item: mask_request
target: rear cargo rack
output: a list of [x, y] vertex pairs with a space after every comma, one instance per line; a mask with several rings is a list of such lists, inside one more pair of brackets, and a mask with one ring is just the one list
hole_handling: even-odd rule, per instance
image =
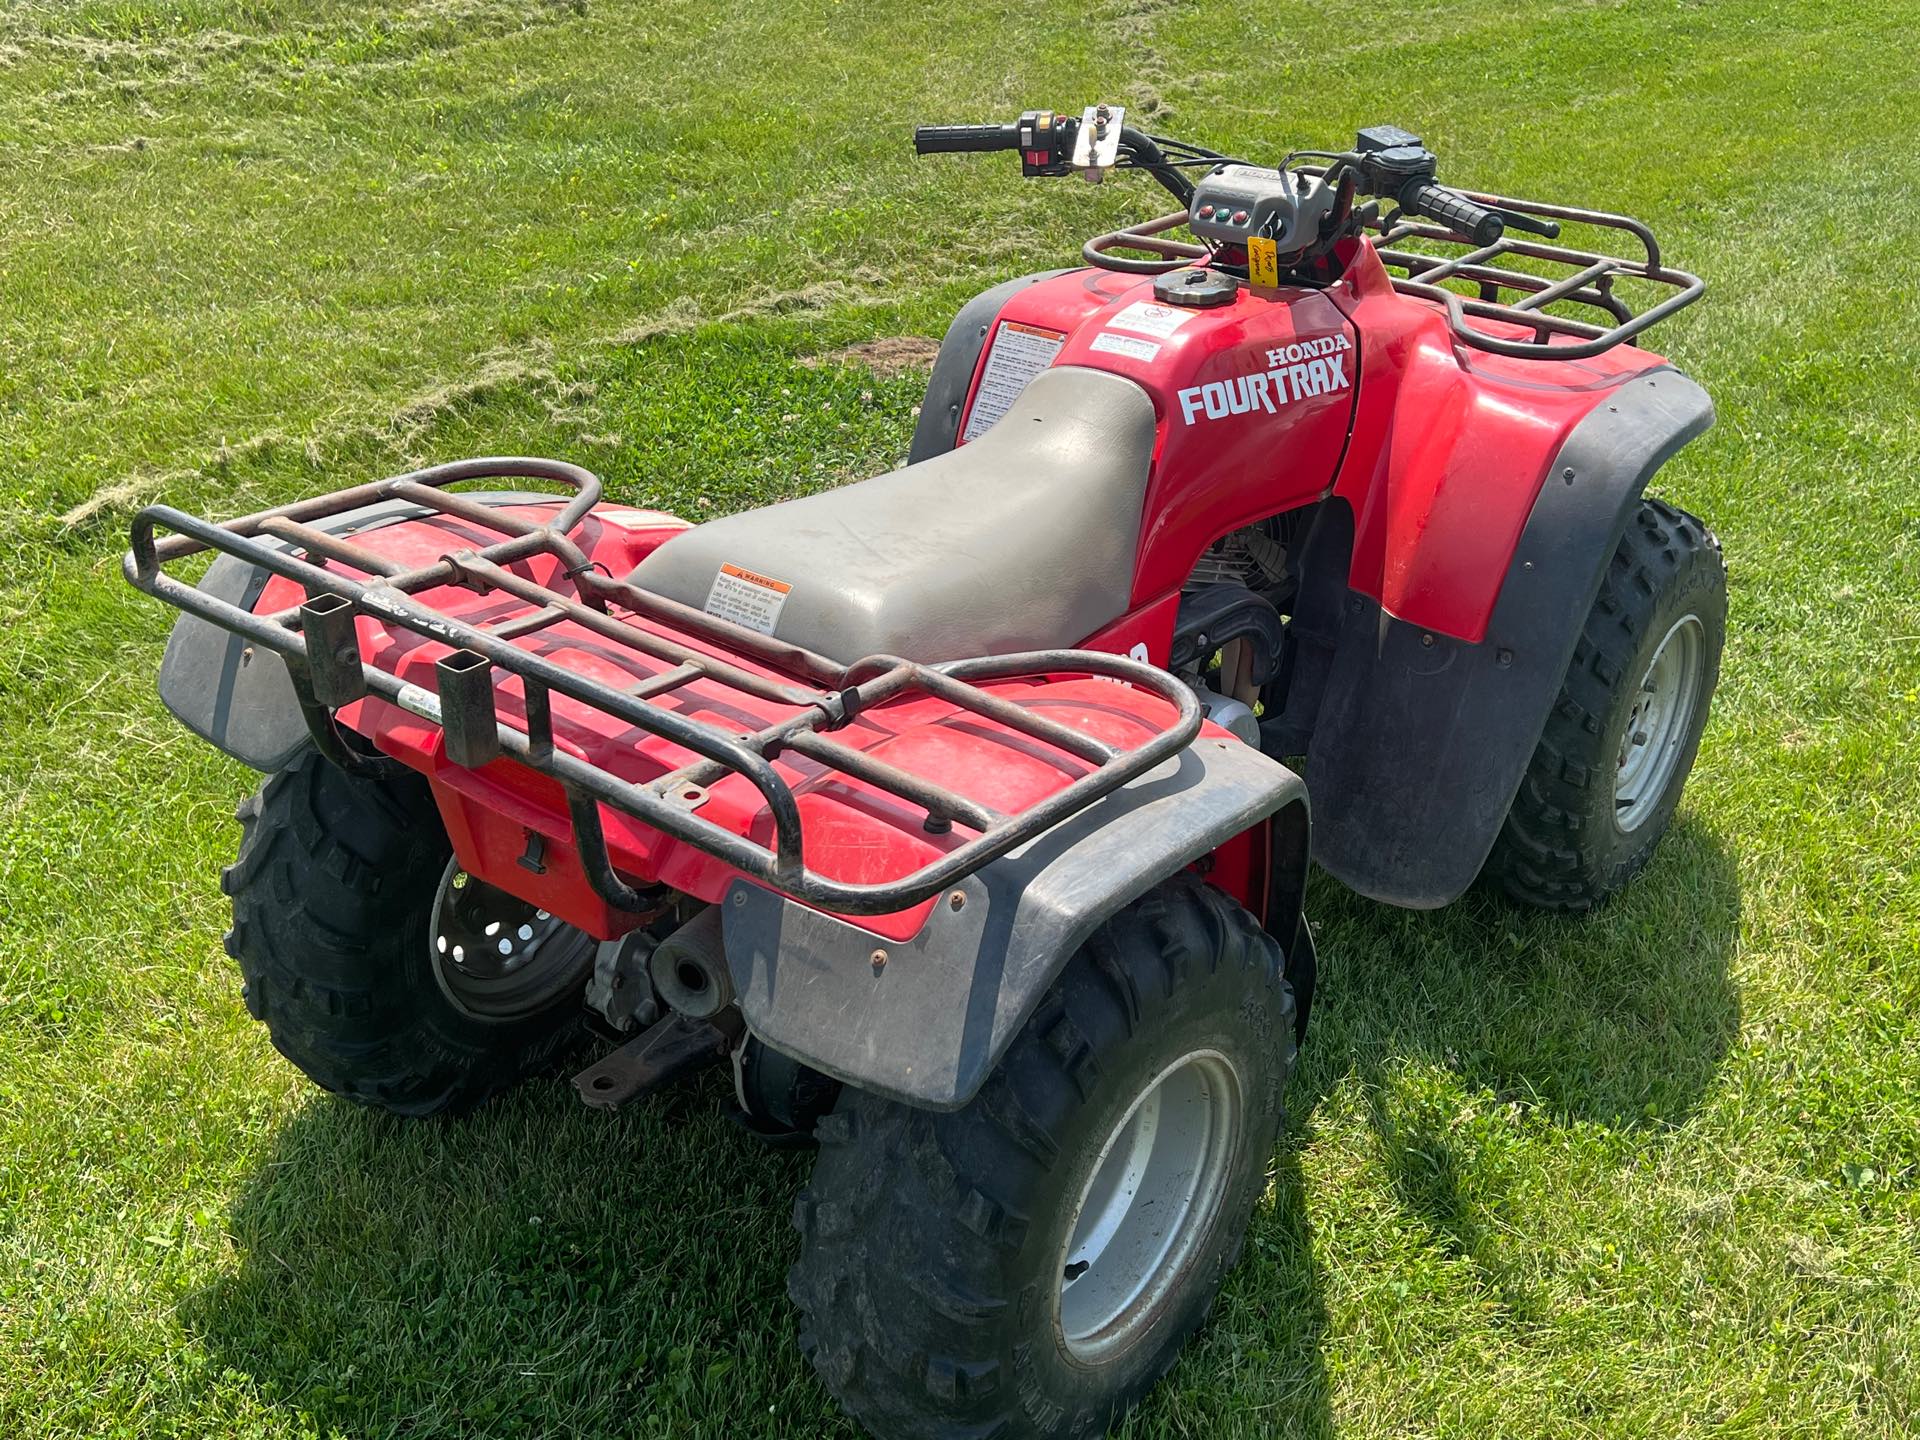
[[[327, 757], [352, 770], [386, 762], [354, 748], [334, 724], [335, 709], [373, 695], [442, 726], [447, 760], [474, 769], [504, 755], [559, 782], [565, 793], [578, 853], [595, 892], [617, 911], [644, 912], [656, 903], [614, 872], [599, 806], [609, 806], [803, 902], [850, 915], [887, 914], [913, 907], [1177, 754], [1197, 737], [1203, 713], [1190, 689], [1139, 660], [1084, 650], [1046, 650], [929, 665], [877, 655], [847, 666], [598, 571], [572, 535], [602, 496], [598, 477], [565, 461], [490, 457], [440, 465], [217, 524], [164, 505], [147, 506], [134, 519], [123, 574], [139, 590], [282, 655], [314, 739]], [[873, 706], [915, 694], [935, 697], [1070, 756], [1085, 772], [1023, 812], [1008, 816], [829, 736]], [[805, 866], [801, 818], [793, 789], [772, 763], [787, 751], [924, 809], [930, 835], [961, 826], [977, 833], [909, 875], [885, 883], [847, 884]], [[1136, 747], [1121, 750], [973, 683], [1064, 674], [1101, 676], [1151, 692], [1175, 707], [1175, 723]], [[352, 509], [394, 499], [467, 522], [502, 538], [411, 570], [312, 524]], [[555, 745], [551, 701], [555, 693], [689, 750], [699, 759], [651, 781], [632, 783]], [[308, 600], [279, 614], [256, 615], [168, 575], [166, 564], [212, 549], [299, 583]], [[565, 620], [667, 668], [622, 690], [582, 676], [513, 642]], [[455, 648], [436, 663], [437, 696], [367, 662], [359, 653], [354, 621], [361, 613]], [[713, 681], [758, 699], [801, 708], [799, 715], [742, 735], [653, 702], [697, 680]], [[506, 478], [558, 482], [576, 492], [544, 526], [445, 490], [457, 482]], [[770, 848], [699, 816], [686, 802], [731, 774], [756, 787], [774, 824]], [[416, 593], [450, 585], [513, 596], [533, 608], [489, 626], [475, 626], [422, 604]], [[525, 731], [503, 723], [495, 708], [494, 670], [518, 676], [524, 689]], [[555, 558], [572, 595], [536, 582], [508, 567], [542, 552]], [[644, 619], [751, 660], [774, 675], [733, 662], [615, 612]], [[330, 561], [374, 577], [364, 582], [341, 573]]]
[[[1406, 272], [1392, 279], [1399, 292], [1443, 304], [1454, 338], [1471, 348], [1515, 358], [1573, 360], [1595, 356], [1637, 335], [1701, 297], [1706, 287], [1700, 277], [1664, 266], [1657, 240], [1644, 223], [1623, 215], [1462, 191], [1473, 202], [1555, 221], [1598, 227], [1631, 236], [1644, 256], [1631, 258], [1543, 243], [1510, 232], [1489, 245], [1478, 246], [1442, 226], [1401, 217], [1397, 211], [1377, 223], [1377, 253], [1385, 266]], [[1637, 314], [1616, 290], [1622, 277], [1648, 282], [1675, 291]], [[1545, 276], [1494, 264], [1505, 257], [1521, 257], [1567, 267], [1571, 274]], [[1562, 302], [1599, 311], [1612, 322], [1603, 324], [1546, 312], [1546, 306]], [[1442, 255], [1392, 248], [1411, 238], [1460, 246], [1460, 253]], [[1532, 328], [1530, 341], [1475, 325], [1473, 318]], [[1468, 297], [1442, 285], [1443, 279], [1473, 282], [1478, 293]]]

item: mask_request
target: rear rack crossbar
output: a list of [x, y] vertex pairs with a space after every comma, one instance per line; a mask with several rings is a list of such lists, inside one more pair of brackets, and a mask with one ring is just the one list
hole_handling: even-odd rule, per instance
[[[848, 666], [685, 605], [598, 570], [573, 536], [602, 495], [596, 475], [564, 462], [514, 457], [457, 461], [218, 524], [160, 504], [136, 515], [122, 571], [136, 588], [283, 656], [313, 737], [326, 755], [351, 769], [375, 763], [344, 740], [333, 717], [339, 707], [369, 694], [442, 726], [447, 760], [473, 769], [503, 755], [556, 780], [565, 791], [577, 852], [598, 895], [617, 910], [638, 913], [654, 901], [615, 873], [600, 807], [613, 808], [801, 901], [850, 915], [887, 914], [917, 905], [1178, 753], [1198, 735], [1202, 712], [1192, 692], [1167, 673], [1126, 657], [1063, 648], [927, 665], [892, 656], [872, 656]], [[1018, 815], [1008, 815], [827, 735], [876, 705], [914, 694], [935, 697], [1057, 751], [1070, 782]], [[956, 823], [976, 832], [921, 868], [893, 882], [852, 885], [807, 868], [796, 794], [772, 762], [788, 751], [925, 811], [928, 834], [946, 835]], [[1125, 751], [982, 688], [981, 683], [1063, 673], [1099, 675], [1151, 692], [1174, 706], [1174, 724]], [[459, 520], [495, 538], [412, 570], [311, 523], [391, 499]], [[552, 696], [556, 694], [690, 751], [698, 759], [656, 779], [635, 784], [554, 744]], [[306, 604], [260, 616], [201, 591], [166, 572], [168, 563], [211, 549], [300, 584]], [[565, 621], [665, 668], [622, 689], [594, 681], [514, 642]], [[436, 667], [438, 692], [432, 695], [361, 657], [353, 628], [359, 614], [451, 647]], [[799, 712], [753, 733], [739, 734], [653, 702], [702, 679]], [[445, 490], [462, 481], [503, 477], [558, 482], [576, 493], [545, 526]], [[694, 808], [707, 788], [733, 774], [756, 788], [774, 824], [766, 847], [700, 816]], [[502, 620], [474, 625], [428, 606], [415, 597], [443, 585], [506, 594], [531, 608]], [[522, 682], [524, 730], [500, 718], [494, 686], [496, 669]], [[507, 568], [544, 553], [559, 564], [552, 586]], [[746, 658], [772, 676], [638, 623], [641, 619]]]

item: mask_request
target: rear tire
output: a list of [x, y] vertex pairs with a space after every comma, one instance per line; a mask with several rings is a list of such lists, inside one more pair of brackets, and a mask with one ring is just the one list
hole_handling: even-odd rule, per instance
[[1116, 915], [1070, 962], [977, 1097], [961, 1111], [936, 1114], [850, 1090], [816, 1129], [821, 1152], [795, 1215], [804, 1243], [788, 1287], [802, 1314], [802, 1346], [828, 1387], [854, 1417], [882, 1436], [1082, 1436], [1100, 1433], [1162, 1376], [1205, 1315], [1241, 1249], [1251, 1209], [1265, 1190], [1295, 1048], [1294, 1005], [1279, 945], [1229, 896], [1182, 876]]
[[1614, 896], [1645, 865], [1671, 822], [1705, 727], [1724, 644], [1727, 607], [1725, 570], [1718, 541], [1701, 521], [1677, 508], [1650, 497], [1641, 501], [1617, 548], [1574, 651], [1570, 667], [1484, 873], [1520, 904], [1555, 911], [1584, 911]]
[[584, 1014], [582, 992], [594, 947], [580, 931], [556, 934], [540, 985], [521, 988], [518, 1005], [500, 999], [500, 984], [454, 986], [435, 959], [432, 934], [451, 859], [450, 846], [426, 781], [411, 772], [350, 776], [311, 751], [268, 780], [237, 811], [243, 834], [238, 859], [222, 875], [234, 916], [225, 947], [241, 968], [248, 1011], [267, 1025], [274, 1047], [324, 1089], [407, 1117], [464, 1111], [553, 1062], [577, 1039]]

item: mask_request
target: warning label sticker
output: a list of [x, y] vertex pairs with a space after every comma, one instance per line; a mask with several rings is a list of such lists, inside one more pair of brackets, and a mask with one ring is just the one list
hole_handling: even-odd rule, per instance
[[1004, 321], [998, 326], [961, 440], [970, 441], [1001, 420], [1034, 376], [1051, 364], [1065, 342], [1065, 333], [1018, 322]]
[[792, 589], [790, 584], [732, 564], [723, 564], [715, 578], [704, 606], [706, 613], [763, 634], [773, 634], [784, 604]]
[[1106, 327], [1163, 338], [1170, 337], [1195, 314], [1192, 310], [1149, 302], [1134, 302], [1106, 321]]
[[1161, 348], [1159, 343], [1134, 337], [1103, 332], [1092, 341], [1089, 347], [1091, 351], [1124, 355], [1137, 360], [1151, 361], [1157, 358]]

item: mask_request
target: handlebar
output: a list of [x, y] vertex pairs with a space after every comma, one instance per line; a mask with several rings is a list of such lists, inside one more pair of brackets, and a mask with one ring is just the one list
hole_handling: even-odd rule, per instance
[[917, 154], [989, 152], [1016, 150], [1020, 147], [1018, 124], [998, 124], [924, 125], [914, 129], [914, 146]]
[[1500, 239], [1506, 227], [1505, 217], [1468, 199], [1463, 195], [1431, 182], [1417, 182], [1408, 186], [1396, 197], [1402, 209], [1410, 214], [1428, 217], [1467, 237], [1480, 246], [1491, 245]]
[[[1077, 170], [1096, 180], [1109, 169], [1128, 168], [1148, 173], [1190, 210], [1196, 185], [1182, 167], [1239, 164], [1216, 152], [1176, 141], [1150, 135], [1124, 123], [1122, 108], [1101, 106], [1079, 117], [1036, 110], [1025, 112], [1017, 122], [999, 124], [923, 125], [913, 131], [917, 154], [1019, 151], [1024, 176], [1064, 176]], [[1390, 197], [1405, 214], [1428, 217], [1479, 247], [1495, 246], [1509, 228], [1555, 238], [1559, 227], [1551, 221], [1511, 211], [1435, 183], [1436, 157], [1411, 133], [1388, 125], [1360, 131], [1356, 152], [1294, 152], [1331, 160], [1323, 175], [1349, 200], [1355, 188], [1367, 195]], [[1151, 261], [1120, 261], [1105, 254], [1111, 244], [1137, 232], [1100, 237], [1087, 251], [1091, 263], [1139, 271], [1176, 267], [1183, 261], [1159, 242], [1127, 247], [1150, 250], [1163, 258]], [[1336, 212], [1320, 216], [1322, 252], [1349, 219], [1350, 205], [1343, 199]], [[1103, 140], [1107, 148], [1099, 159], [1089, 158]], [[1293, 155], [1278, 167], [1284, 175]], [[1165, 226], [1144, 229], [1149, 236]]]
[[[1198, 157], [1226, 159], [1192, 146], [1178, 146], [1181, 158], [1169, 159], [1153, 136], [1124, 123], [1122, 108], [1095, 107], [1085, 118], [1039, 110], [1025, 111], [1017, 122], [1002, 124], [925, 125], [914, 128], [914, 149], [919, 154], [1019, 151], [1023, 176], [1063, 176], [1080, 169], [1095, 179], [1114, 164], [1113, 160], [1091, 161], [1083, 155], [1077, 159], [1076, 141], [1087, 139], [1082, 128], [1090, 120], [1102, 127], [1117, 126], [1117, 157], [1122, 166], [1147, 172], [1183, 205], [1190, 203], [1195, 185], [1179, 166]], [[1096, 129], [1093, 150], [1099, 150], [1098, 139], [1113, 142], [1113, 129]]]

